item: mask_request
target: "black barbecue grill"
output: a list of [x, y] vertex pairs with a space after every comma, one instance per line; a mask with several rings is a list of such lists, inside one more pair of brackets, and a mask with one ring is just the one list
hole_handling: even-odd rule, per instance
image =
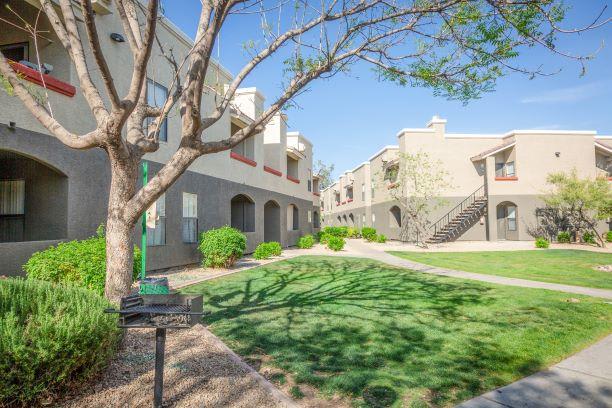
[[119, 314], [118, 328], [156, 328], [156, 350], [155, 369], [154, 408], [162, 407], [163, 391], [163, 375], [166, 329], [175, 329], [188, 328], [198, 323], [203, 315], [203, 301], [201, 296], [174, 294], [161, 294], [141, 295], [137, 294], [121, 298], [120, 309], [106, 309], [105, 312]]

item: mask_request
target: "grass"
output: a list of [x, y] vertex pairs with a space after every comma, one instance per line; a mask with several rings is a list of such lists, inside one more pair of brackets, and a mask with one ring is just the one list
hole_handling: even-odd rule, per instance
[[365, 259], [307, 256], [278, 262], [185, 288], [181, 292], [204, 294], [206, 310], [211, 312], [205, 319], [211, 330], [242, 356], [264, 360], [284, 371], [298, 384], [311, 384], [327, 397], [335, 393], [352, 398], [355, 406], [387, 406], [404, 407], [449, 406], [542, 369], [583, 348], [612, 331], [612, 306], [599, 299], [577, 296], [579, 303], [567, 302], [569, 295], [551, 291], [500, 286], [417, 273]]
[[539, 281], [596, 288], [612, 289], [612, 273], [592, 269], [597, 266], [612, 264], [612, 254], [580, 250], [551, 249], [539, 251], [530, 250], [520, 251], [442, 252], [421, 253], [392, 251], [388, 253], [404, 258], [428, 265], [478, 273]]

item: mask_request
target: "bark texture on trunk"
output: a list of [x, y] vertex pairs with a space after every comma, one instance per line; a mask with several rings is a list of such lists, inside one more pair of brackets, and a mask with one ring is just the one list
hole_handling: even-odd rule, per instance
[[106, 269], [105, 298], [114, 303], [118, 303], [122, 297], [130, 293], [132, 283], [134, 235], [134, 224], [127, 220], [125, 216], [127, 202], [132, 198], [137, 188], [138, 168], [137, 163], [133, 163], [131, 159], [120, 159], [109, 151], [109, 157], [111, 164], [111, 180], [106, 231]]

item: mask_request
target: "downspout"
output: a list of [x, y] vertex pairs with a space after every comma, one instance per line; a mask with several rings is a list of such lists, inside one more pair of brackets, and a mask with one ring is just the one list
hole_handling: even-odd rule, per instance
[[483, 161], [484, 173], [484, 194], [487, 201], [485, 208], [486, 208], [485, 219], [485, 236], [487, 241], [490, 241], [490, 234], [489, 219], [490, 215], [488, 210], [489, 208], [488, 185], [488, 179], [487, 175], [488, 171], [486, 161], [486, 157]]

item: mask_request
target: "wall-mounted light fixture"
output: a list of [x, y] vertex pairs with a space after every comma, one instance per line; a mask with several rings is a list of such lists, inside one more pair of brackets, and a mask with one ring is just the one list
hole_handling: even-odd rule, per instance
[[555, 156], [558, 157], [560, 157], [560, 152], [555, 152]]
[[117, 33], [111, 33], [110, 36], [111, 39], [116, 42], [121, 43], [125, 42], [125, 40], [123, 36], [121, 34]]

